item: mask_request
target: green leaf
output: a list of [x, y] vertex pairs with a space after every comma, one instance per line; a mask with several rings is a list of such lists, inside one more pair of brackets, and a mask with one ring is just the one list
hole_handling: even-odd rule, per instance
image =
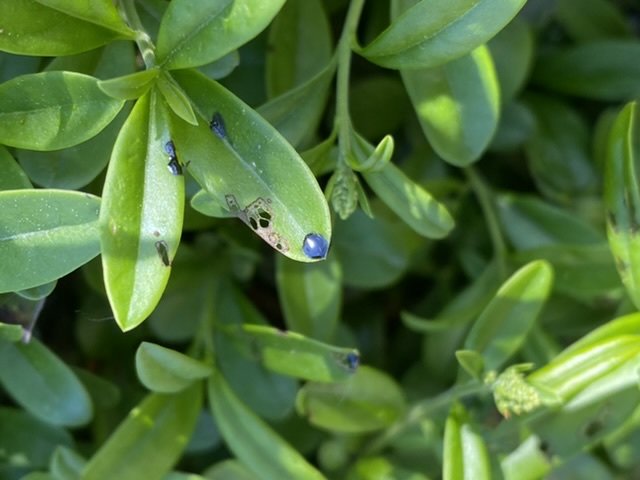
[[109, 97], [98, 88], [96, 78], [72, 72], [45, 72], [37, 74], [24, 75], [0, 84], [0, 142], [6, 145], [35, 150], [53, 150], [73, 146], [93, 137], [109, 124], [121, 109], [124, 103]]
[[606, 156], [604, 187], [604, 201], [607, 211], [607, 234], [611, 251], [615, 259], [618, 272], [631, 299], [636, 306], [640, 305], [640, 257], [638, 257], [638, 228], [640, 224], [640, 192], [637, 175], [640, 133], [636, 103], [635, 101], [626, 105], [617, 117], [610, 131]]
[[534, 261], [523, 267], [511, 276], [500, 288], [494, 298], [484, 310], [471, 329], [465, 342], [465, 348], [481, 353], [485, 361], [486, 370], [496, 370], [520, 348], [542, 308], [551, 289], [553, 272], [550, 265], [543, 261]]
[[[48, 7], [34, 0], [17, 0], [0, 3], [0, 50], [16, 54], [44, 56], [53, 56], [68, 55], [91, 50], [119, 38], [132, 38], [131, 31], [119, 22], [117, 28], [114, 24], [104, 27]], [[110, 2], [100, 1], [100, 9], [96, 9], [92, 2], [92, 8], [84, 8], [76, 2], [68, 2], [60, 0], [50, 0], [62, 9], [83, 12], [83, 16], [97, 18], [93, 13], [97, 13], [101, 10], [116, 10]], [[100, 16], [104, 22], [109, 23], [105, 16]], [[116, 28], [119, 32], [109, 28]], [[85, 4], [90, 0], [84, 0]]]
[[318, 264], [304, 264], [292, 261], [281, 256], [276, 260], [276, 278], [279, 297], [287, 327], [291, 330], [322, 341], [331, 341], [340, 313], [342, 298], [342, 272], [340, 264], [331, 253], [326, 261]]
[[121, 100], [131, 100], [139, 98], [149, 90], [160, 73], [160, 69], [156, 67], [150, 69], [137, 72], [123, 76], [114, 78], [107, 80], [102, 80], [98, 82], [98, 87], [106, 94], [113, 98]]
[[332, 53], [332, 34], [328, 19], [324, 9], [323, 4], [320, 0], [289, 0], [284, 5], [270, 27], [266, 60], [266, 86], [268, 98], [273, 98], [284, 94], [297, 86], [304, 84], [323, 70], [323, 66], [329, 64]]
[[173, 393], [181, 391], [188, 387], [198, 380], [206, 378], [212, 373], [211, 367], [201, 362], [174, 350], [155, 344], [147, 342], [142, 342], [136, 352], [136, 372], [142, 384], [150, 390], [160, 393]]
[[191, 198], [190, 203], [191, 207], [198, 212], [204, 215], [217, 218], [233, 218], [234, 214], [230, 212], [227, 205], [222, 203], [218, 198], [204, 190], [200, 190]]
[[77, 452], [65, 446], [58, 446], [51, 457], [50, 468], [51, 474], [58, 480], [75, 480], [79, 478], [86, 463], [86, 460]]
[[23, 327], [19, 325], [4, 323], [0, 323], [0, 341], [17, 342], [23, 339], [24, 334]]
[[40, 4], [69, 15], [117, 32], [131, 39], [135, 39], [135, 32], [129, 28], [120, 15], [115, 5], [110, 0], [75, 0], [71, 2], [67, 0], [35, 0]]
[[479, 159], [489, 144], [497, 128], [500, 106], [500, 93], [498, 81], [489, 49], [485, 46], [480, 46], [468, 54], [435, 68], [413, 69], [401, 69], [402, 77], [425, 135], [436, 152], [445, 160], [456, 166], [465, 166]]
[[[166, 118], [167, 113], [155, 92], [150, 92], [137, 102], [122, 129], [115, 144], [105, 181], [100, 219], [102, 230], [101, 234], [102, 262], [107, 293], [116, 321], [122, 330], [130, 330], [145, 320], [158, 303], [169, 277], [171, 262], [178, 247], [182, 227], [184, 196], [184, 180], [182, 175], [173, 174], [167, 167], [170, 157], [165, 150], [167, 142], [171, 139]], [[178, 152], [178, 163], [182, 160]]]
[[193, 125], [197, 125], [198, 123], [189, 98], [168, 73], [162, 72], [156, 82], [158, 89], [173, 112], [189, 124]]
[[536, 120], [530, 109], [520, 102], [512, 101], [503, 107], [496, 132], [489, 147], [490, 150], [501, 152], [505, 152], [517, 150], [527, 141], [531, 138], [536, 128]]
[[69, 447], [74, 443], [71, 435], [65, 430], [36, 419], [24, 412], [13, 408], [0, 407], [0, 449], [3, 453], [1, 458], [4, 465], [12, 465], [31, 468], [43, 468], [48, 465], [49, 459], [55, 448], [62, 445]]
[[[551, 462], [541, 449], [540, 441], [537, 437], [532, 435], [524, 441], [513, 451], [503, 458], [500, 462], [502, 472], [504, 476], [505, 480], [534, 480], [545, 477], [551, 469]], [[523, 476], [523, 472], [527, 473]]]
[[323, 479], [323, 475], [310, 464], [291, 446], [275, 433], [272, 429], [256, 416], [254, 412], [245, 406], [232, 390], [219, 372], [215, 372], [209, 380], [209, 398], [214, 418], [229, 448], [242, 463], [260, 478], [282, 479], [286, 478]]
[[454, 226], [454, 221], [445, 206], [433, 198], [430, 193], [414, 182], [392, 163], [388, 163], [383, 169], [377, 172], [363, 172], [362, 174], [367, 183], [384, 203], [417, 233], [425, 237], [438, 239], [447, 236]]
[[459, 350], [455, 352], [456, 358], [461, 367], [474, 379], [481, 380], [484, 372], [484, 361], [482, 356], [478, 352], [471, 350]]
[[511, 195], [500, 195], [497, 200], [498, 212], [503, 230], [514, 247], [522, 250], [556, 244], [588, 245], [602, 243], [604, 239], [601, 233], [572, 212], [562, 209], [533, 196]]
[[299, 414], [306, 417], [310, 423], [320, 428], [335, 432], [352, 433], [360, 433], [378, 430], [388, 426], [400, 418], [406, 408], [403, 393], [393, 379], [381, 371], [362, 365], [355, 374], [345, 381], [337, 383], [308, 383], [299, 390], [296, 402], [296, 408]]
[[35, 183], [46, 188], [79, 189], [85, 186], [95, 179], [104, 169], [108, 163], [112, 148], [119, 131], [131, 110], [127, 106], [121, 110], [112, 122], [98, 134], [89, 140], [66, 149], [45, 152], [29, 150], [18, 150], [17, 154], [21, 165]]
[[346, 161], [353, 170], [361, 172], [374, 172], [382, 170], [390, 161], [394, 150], [394, 139], [389, 135], [385, 135], [373, 151], [370, 144], [354, 131], [352, 138], [354, 142], [354, 154], [347, 156]]
[[197, 383], [191, 387], [179, 393], [170, 395], [162, 394], [150, 394], [137, 406], [131, 411], [129, 415], [90, 460], [83, 471], [82, 478], [86, 480], [101, 480], [109, 478], [124, 480], [131, 480], [143, 478], [162, 478], [174, 465], [183, 451], [194, 428], [202, 403], [201, 384]]
[[505, 105], [515, 98], [526, 82], [533, 66], [534, 54], [534, 34], [528, 23], [516, 17], [488, 43], [500, 88], [500, 94], [501, 102]]
[[640, 41], [632, 40], [608, 40], [604, 41], [595, 41], [555, 51], [540, 58], [533, 73], [533, 82], [558, 92], [596, 100], [611, 101], [627, 101], [640, 94], [640, 64], [636, 60], [640, 54]]
[[443, 480], [464, 480], [470, 478], [481, 480], [492, 479], [489, 455], [483, 438], [468, 422], [464, 408], [459, 404], [455, 404], [446, 420], [444, 437], [443, 470], [442, 476]]
[[178, 0], [170, 4], [162, 19], [158, 36], [156, 57], [158, 64], [166, 69], [182, 69], [206, 64], [218, 59], [252, 39], [266, 27], [284, 4], [284, 0], [237, 0], [232, 2], [228, 0], [200, 0], [195, 3], [191, 0]]
[[250, 470], [237, 460], [224, 460], [209, 468], [204, 472], [204, 476], [208, 479], [213, 480], [258, 480], [257, 476], [253, 474]]
[[199, 127], [193, 127], [173, 117], [172, 134], [181, 159], [189, 165], [189, 171], [205, 190], [216, 197], [249, 226], [264, 240], [289, 258], [305, 262], [315, 261], [326, 255], [326, 251], [320, 252], [317, 258], [307, 256], [303, 249], [308, 234], [320, 235], [329, 243], [331, 236], [331, 226], [328, 206], [314, 176], [293, 148], [267, 123], [258, 114], [221, 86], [197, 73], [182, 71], [173, 74], [197, 106], [210, 118], [217, 113], [225, 126], [213, 133], [201, 117]]
[[604, 0], [582, 0], [579, 10], [575, 8], [575, 4], [570, 0], [558, 0], [553, 15], [571, 37], [580, 42], [586, 42], [603, 39], [620, 38], [632, 38], [633, 32], [629, 20], [615, 3]]
[[11, 368], [0, 369], [0, 381], [8, 393], [29, 412], [44, 421], [53, 425], [74, 427], [86, 424], [93, 416], [93, 407], [88, 393], [72, 371], [67, 365], [36, 339], [32, 338], [28, 344], [18, 343], [0, 342], [0, 362], [4, 365], [10, 365]]
[[419, 472], [406, 469], [394, 464], [387, 458], [380, 456], [368, 457], [360, 458], [352, 468], [347, 476], [347, 480], [374, 480], [383, 479], [406, 480], [429, 480], [429, 477]]
[[2, 175], [0, 177], [0, 190], [28, 189], [32, 187], [28, 177], [16, 162], [6, 148], [0, 145], [0, 171], [2, 171]]
[[259, 357], [264, 366], [272, 371], [306, 380], [318, 382], [334, 382], [348, 379], [358, 368], [360, 357], [358, 350], [347, 348], [343, 348], [316, 341], [294, 332], [284, 331], [271, 327], [259, 325], [244, 324], [239, 331], [229, 332], [243, 339], [252, 352]]
[[292, 146], [297, 146], [314, 133], [324, 111], [329, 92], [329, 87], [334, 75], [336, 66], [335, 62], [331, 62], [316, 75], [307, 81], [276, 97], [259, 107], [257, 111], [283, 135]]
[[501, 30], [518, 12], [525, 5], [525, 0], [422, 0], [418, 2], [414, 0], [395, 0], [392, 4], [394, 22], [368, 45], [359, 52], [373, 62], [388, 68], [410, 68], [433, 67], [441, 65], [470, 52], [488, 40]]
[[527, 96], [527, 105], [535, 115], [537, 122], [537, 131], [526, 144], [525, 148], [530, 170], [538, 187], [544, 195], [570, 203], [577, 195], [593, 193], [596, 189], [598, 180], [590, 157], [588, 128], [584, 120], [577, 111], [560, 101], [545, 96], [534, 94]]
[[100, 199], [86, 193], [51, 190], [29, 190], [9, 190], [0, 192], [0, 263], [2, 267], [0, 278], [0, 292], [16, 291], [38, 286], [62, 277], [99, 254], [99, 239], [98, 216], [100, 205]]

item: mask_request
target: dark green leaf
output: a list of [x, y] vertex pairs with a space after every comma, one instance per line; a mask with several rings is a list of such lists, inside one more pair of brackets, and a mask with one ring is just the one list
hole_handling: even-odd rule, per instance
[[84, 425], [90, 420], [93, 414], [93, 407], [88, 393], [70, 368], [36, 339], [32, 338], [28, 344], [18, 343], [0, 342], [0, 363], [12, 367], [0, 369], [0, 381], [8, 393], [29, 412], [42, 420], [51, 424], [70, 427]]
[[579, 10], [575, 8], [575, 4], [570, 0], [558, 0], [554, 16], [572, 38], [580, 42], [587, 42], [601, 39], [620, 38], [631, 38], [633, 34], [629, 19], [623, 13], [616, 4], [606, 0], [582, 0]]
[[637, 175], [640, 134], [636, 102], [627, 105], [618, 116], [610, 130], [606, 159], [604, 190], [604, 200], [607, 211], [607, 230], [609, 245], [615, 259], [617, 269], [630, 297], [635, 305], [640, 305], [640, 286], [637, 281], [640, 270], [640, 258], [638, 258], [638, 231], [640, 224], [640, 189]]
[[392, 3], [395, 19], [390, 26], [360, 52], [371, 61], [388, 68], [410, 68], [433, 67], [441, 65], [470, 52], [491, 38], [505, 26], [518, 12], [524, 6], [525, 0], [420, 0], [396, 0]]
[[12, 408], [0, 407], [0, 449], [2, 453], [0, 457], [0, 463], [31, 468], [42, 468], [48, 465], [49, 459], [55, 448], [61, 445], [69, 447], [72, 445], [72, 439], [68, 432], [61, 428], [54, 427], [23, 412]]
[[82, 478], [86, 480], [100, 480], [109, 479], [130, 480], [145, 478], [160, 478], [171, 469], [184, 449], [192, 432], [202, 405], [202, 385], [198, 383], [183, 391], [174, 395], [151, 394], [130, 412], [128, 417], [121, 423], [117, 429], [93, 456], [83, 471]]
[[309, 262], [324, 258], [326, 251], [317, 258], [307, 256], [302, 249], [308, 234], [320, 235], [329, 243], [331, 236], [331, 226], [328, 206], [314, 176], [293, 148], [261, 117], [220, 85], [198, 74], [182, 71], [174, 74], [183, 88], [207, 116], [218, 114], [224, 126], [214, 134], [201, 117], [199, 127], [193, 127], [174, 118], [172, 132], [178, 153], [183, 162], [189, 162], [189, 171], [203, 188], [226, 205], [229, 210], [246, 223], [264, 240], [285, 255], [295, 260]]
[[608, 40], [606, 41], [594, 41], [560, 50], [543, 56], [536, 65], [533, 78], [536, 83], [559, 92], [597, 100], [610, 101], [626, 101], [640, 94], [640, 63], [636, 61], [640, 53], [640, 41], [630, 40]]
[[465, 409], [459, 404], [455, 404], [452, 409], [446, 421], [444, 437], [443, 469], [442, 480], [464, 480], [470, 478], [481, 480], [492, 479], [489, 455], [483, 437], [467, 422]]
[[96, 78], [72, 72], [45, 72], [37, 74], [26, 75], [10, 80], [0, 85], [0, 143], [16, 147], [37, 150], [54, 150], [75, 145], [93, 137], [111, 122], [123, 106], [123, 102], [109, 97], [98, 88]]
[[86, 463], [86, 460], [77, 452], [65, 446], [59, 446], [52, 455], [50, 469], [52, 474], [56, 480], [75, 480], [79, 478]]
[[195, 126], [195, 125], [199, 124], [194, 112], [189, 98], [176, 83], [170, 75], [166, 73], [161, 73], [156, 82], [158, 89], [173, 112], [178, 116], [188, 123]]
[[115, 4], [108, 0], [76, 0], [72, 1], [64, 0], [35, 0], [40, 4], [69, 15], [117, 32], [131, 39], [135, 38], [135, 32], [132, 31], [123, 20], [118, 11]]
[[204, 476], [208, 479], [213, 480], [258, 480], [258, 477], [237, 460], [224, 460], [209, 468], [204, 472]]
[[267, 93], [269, 98], [277, 97], [308, 81], [322, 71], [323, 67], [329, 63], [331, 56], [331, 32], [329, 22], [324, 10], [323, 3], [319, 0], [289, 0], [284, 5], [270, 27], [266, 63], [266, 75]]
[[393, 379], [381, 371], [362, 365], [353, 376], [344, 382], [334, 383], [308, 383], [300, 389], [296, 402], [296, 408], [299, 414], [308, 418], [309, 422], [321, 428], [336, 432], [357, 433], [374, 431], [389, 426], [403, 414], [405, 409], [405, 403], [402, 392]]
[[331, 341], [340, 312], [342, 297], [342, 272], [340, 264], [331, 253], [326, 261], [318, 264], [305, 264], [294, 262], [283, 257], [278, 257], [276, 265], [276, 276], [279, 297], [287, 326], [291, 330], [322, 341]]
[[488, 149], [500, 152], [516, 150], [522, 146], [534, 134], [536, 127], [536, 120], [530, 109], [520, 102], [512, 101], [503, 107], [500, 117], [497, 129], [490, 145]]
[[0, 146], [0, 171], [3, 173], [0, 176], [0, 191], [5, 190], [28, 189], [32, 186], [27, 175], [20, 167], [5, 147]]
[[542, 260], [530, 263], [516, 272], [501, 286], [493, 300], [486, 307], [471, 329], [465, 342], [465, 348], [481, 353], [485, 360], [485, 364], [487, 371], [497, 369], [519, 349], [539, 314], [551, 290], [553, 273], [550, 265]]
[[160, 393], [173, 393], [181, 391], [188, 387], [198, 380], [206, 378], [212, 373], [211, 367], [201, 362], [179, 352], [153, 343], [142, 342], [136, 353], [136, 371], [140, 380], [148, 389]]
[[457, 166], [465, 166], [477, 160], [488, 146], [497, 128], [500, 105], [500, 93], [498, 81], [489, 49], [485, 46], [480, 46], [468, 54], [435, 68], [401, 70], [402, 77], [425, 135], [437, 153], [445, 160]]
[[[16, 0], [0, 3], [0, 50], [16, 54], [50, 56], [67, 55], [90, 50], [105, 44], [117, 38], [132, 37], [131, 32], [119, 21], [117, 26], [111, 25], [107, 28], [48, 7], [34, 0]], [[95, 21], [96, 16], [90, 14], [99, 12], [96, 8], [84, 9], [76, 2], [68, 2], [57, 0], [50, 1], [64, 9], [83, 13], [82, 17], [92, 17]], [[116, 9], [108, 2], [100, 1], [103, 11]], [[105, 17], [101, 16], [105, 23], [110, 23]], [[120, 33], [111, 29], [116, 28]]]
[[49, 190], [10, 190], [0, 192], [0, 263], [3, 269], [0, 278], [0, 292], [15, 291], [38, 286], [64, 276], [89, 260], [99, 253], [99, 238], [98, 215], [100, 207], [100, 199], [86, 193]]
[[239, 1], [223, 0], [200, 0], [196, 2], [192, 0], [179, 0], [170, 3], [162, 19], [157, 42], [157, 56], [158, 64], [167, 69], [179, 69], [207, 64], [230, 52], [254, 37], [266, 27], [284, 4], [284, 0], [243, 0]]
[[267, 425], [256, 416], [236, 395], [219, 372], [215, 372], [209, 381], [209, 398], [214, 417], [230, 450], [253, 472], [260, 478], [282, 479], [287, 478], [322, 479], [325, 477], [311, 465], [291, 446], [280, 437]]
[[[138, 101], [124, 125], [114, 147], [105, 182], [100, 220], [103, 227], [101, 232], [102, 260], [106, 288], [116, 321], [122, 330], [130, 330], [145, 320], [158, 303], [169, 277], [171, 262], [177, 250], [182, 228], [184, 193], [184, 180], [182, 175], [176, 175], [166, 167], [171, 157], [165, 152], [166, 145], [171, 139], [164, 109], [154, 91], [149, 93]], [[178, 162], [183, 161], [178, 151]]]

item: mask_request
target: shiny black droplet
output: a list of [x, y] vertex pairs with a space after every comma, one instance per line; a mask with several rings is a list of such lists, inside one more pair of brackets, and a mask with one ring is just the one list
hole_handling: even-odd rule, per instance
[[227, 134], [224, 120], [222, 116], [218, 111], [213, 116], [210, 125], [211, 130], [221, 139], [227, 139]]
[[168, 247], [167, 243], [163, 240], [155, 242], [155, 246], [158, 253], [164, 265], [168, 267], [171, 266], [171, 262], [169, 258]]
[[304, 239], [302, 248], [303, 252], [308, 258], [315, 259], [324, 259], [328, 252], [329, 244], [325, 238], [321, 235], [316, 233], [311, 233], [306, 235]]

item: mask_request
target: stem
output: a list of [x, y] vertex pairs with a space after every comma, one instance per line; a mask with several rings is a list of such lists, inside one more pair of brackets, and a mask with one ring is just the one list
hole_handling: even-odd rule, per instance
[[370, 455], [377, 453], [390, 443], [394, 438], [432, 413], [436, 410], [464, 397], [486, 392], [488, 387], [480, 382], [473, 382], [461, 385], [456, 385], [436, 396], [422, 401], [414, 405], [409, 411], [403, 419], [397, 422], [384, 432], [373, 440], [369, 445], [364, 448], [363, 454]]
[[473, 190], [479, 202], [485, 218], [489, 232], [500, 275], [503, 279], [508, 275], [507, 263], [507, 248], [498, 219], [494, 202], [493, 193], [481, 177], [476, 172], [472, 167], [466, 167], [464, 171], [471, 184]]
[[338, 142], [340, 147], [341, 157], [340, 161], [344, 162], [344, 154], [349, 150], [350, 142], [351, 126], [349, 110], [349, 90], [350, 68], [352, 49], [356, 39], [356, 32], [360, 15], [364, 4], [364, 0], [351, 0], [342, 33], [337, 46], [338, 63], [337, 68], [336, 101], [336, 111], [335, 122], [338, 127]]
[[145, 30], [140, 19], [134, 4], [134, 0], [120, 0], [121, 9], [120, 11], [128, 25], [136, 32], [136, 43], [147, 69], [152, 69], [155, 65], [155, 47], [149, 36]]

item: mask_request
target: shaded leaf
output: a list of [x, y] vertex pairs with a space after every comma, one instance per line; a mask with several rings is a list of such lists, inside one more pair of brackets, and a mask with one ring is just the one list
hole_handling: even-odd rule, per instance
[[0, 171], [2, 171], [2, 175], [0, 177], [0, 191], [3, 190], [28, 189], [32, 187], [28, 177], [4, 146], [0, 146]]
[[113, 98], [121, 100], [130, 100], [139, 98], [149, 90], [160, 73], [160, 68], [153, 68], [106, 80], [102, 80], [98, 82], [98, 87], [106, 94]]
[[0, 277], [0, 292], [15, 291], [38, 286], [64, 276], [97, 255], [99, 251], [99, 242], [98, 215], [100, 207], [100, 199], [86, 193], [54, 190], [8, 190], [0, 192], [0, 262], [2, 266], [2, 273]]
[[447, 418], [444, 436], [443, 480], [463, 480], [468, 478], [481, 479], [492, 479], [489, 457], [487, 448], [483, 439], [466, 420], [466, 413], [461, 404], [455, 404]]
[[632, 30], [628, 20], [616, 4], [605, 0], [583, 0], [579, 9], [574, 8], [575, 4], [568, 0], [559, 0], [554, 11], [554, 16], [572, 38], [580, 42], [587, 42], [601, 39], [620, 38], [629, 38], [633, 36]]
[[106, 28], [119, 33], [131, 39], [135, 37], [135, 32], [131, 30], [123, 20], [114, 4], [108, 0], [75, 0], [72, 2], [65, 0], [35, 0], [40, 4], [69, 15]]

